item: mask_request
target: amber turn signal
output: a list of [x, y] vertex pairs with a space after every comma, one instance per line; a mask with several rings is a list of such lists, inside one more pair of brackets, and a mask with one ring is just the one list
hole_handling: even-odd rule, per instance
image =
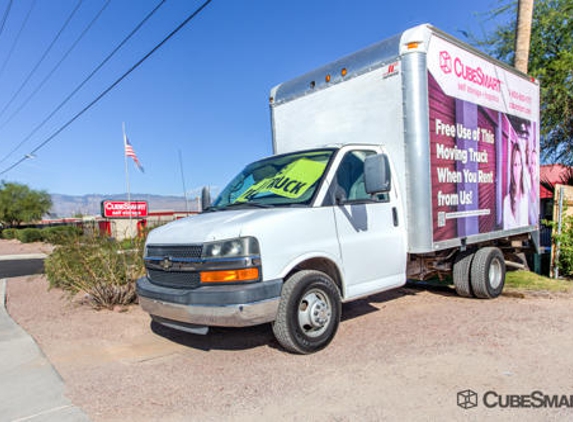
[[230, 282], [253, 281], [257, 280], [259, 277], [259, 272], [258, 268], [246, 268], [248, 269], [212, 271], [201, 272], [200, 277], [202, 283], [219, 283]]

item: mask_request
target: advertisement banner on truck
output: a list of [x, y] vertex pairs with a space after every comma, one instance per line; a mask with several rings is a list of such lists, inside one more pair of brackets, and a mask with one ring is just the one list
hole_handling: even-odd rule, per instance
[[435, 36], [431, 39], [428, 51], [428, 80], [430, 115], [430, 144], [433, 223], [433, 242], [497, 231], [539, 225], [539, 87], [537, 83], [503, 68], [484, 58]]

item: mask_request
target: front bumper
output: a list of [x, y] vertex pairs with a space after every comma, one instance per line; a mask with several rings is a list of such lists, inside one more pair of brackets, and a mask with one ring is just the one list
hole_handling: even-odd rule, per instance
[[195, 289], [181, 289], [159, 286], [151, 283], [146, 276], [137, 280], [137, 292], [142, 309], [150, 314], [154, 320], [165, 325], [191, 332], [201, 332], [201, 328], [210, 326], [239, 327], [251, 326], [274, 321], [277, 313], [282, 286], [282, 280], [274, 280], [241, 285], [237, 284], [233, 285], [202, 286]]

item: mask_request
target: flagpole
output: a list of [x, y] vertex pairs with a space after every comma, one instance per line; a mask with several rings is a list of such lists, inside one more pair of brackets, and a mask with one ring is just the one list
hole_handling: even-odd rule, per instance
[[124, 148], [125, 173], [126, 181], [126, 185], [128, 201], [129, 225], [129, 234], [131, 239], [132, 227], [132, 220], [131, 201], [130, 188], [128, 168], [128, 159], [126, 151], [127, 142], [126, 139], [126, 135], [125, 124], [126, 123], [122, 122], [122, 128]]
[[188, 197], [185, 183], [185, 179], [183, 169], [181, 150], [180, 149], [178, 150], [179, 156], [179, 161], [181, 174], [183, 190], [184, 195], [185, 203], [186, 216], [189, 216], [189, 210]]

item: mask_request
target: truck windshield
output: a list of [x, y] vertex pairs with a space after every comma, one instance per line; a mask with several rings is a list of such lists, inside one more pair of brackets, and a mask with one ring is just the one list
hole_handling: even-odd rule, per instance
[[265, 207], [298, 204], [309, 204], [317, 188], [330, 160], [334, 153], [333, 149], [322, 149], [281, 155], [269, 158], [250, 164], [230, 182], [217, 198], [209, 210], [217, 210], [240, 205]]

